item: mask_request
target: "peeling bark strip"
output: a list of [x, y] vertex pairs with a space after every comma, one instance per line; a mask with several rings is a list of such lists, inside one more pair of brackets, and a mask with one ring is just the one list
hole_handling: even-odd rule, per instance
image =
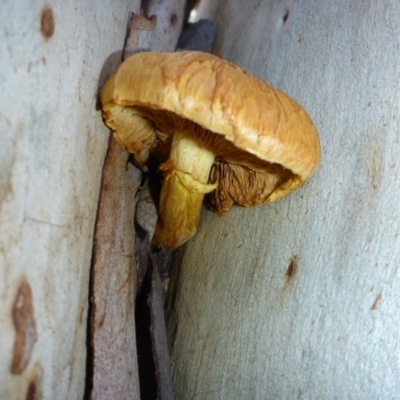
[[32, 292], [29, 284], [24, 277], [20, 285], [15, 299], [13, 304], [12, 313], [12, 317], [16, 335], [15, 339], [13, 357], [10, 370], [12, 374], [18, 375], [22, 373], [28, 365], [37, 337], [36, 324], [34, 316], [34, 312]]
[[140, 179], [137, 172], [132, 165], [127, 164], [128, 154], [120, 148], [111, 134], [103, 172], [103, 179], [94, 239], [93, 262], [91, 281], [90, 339], [91, 347], [88, 357], [91, 356], [92, 374], [92, 382], [91, 399], [102, 399], [117, 398], [122, 399], [137, 398], [139, 391], [138, 387], [134, 314], [136, 285], [136, 276], [133, 252], [134, 229], [133, 224], [136, 186], [137, 187]]
[[[93, 261], [90, 292], [91, 302], [88, 327], [88, 372], [86, 395], [94, 399], [139, 399], [139, 391], [134, 314], [136, 290], [136, 268], [133, 251], [134, 236], [133, 217], [136, 202], [135, 193], [140, 181], [140, 174], [128, 161], [128, 153], [119, 147], [111, 133], [103, 171], [102, 184], [94, 238]], [[153, 49], [154, 31], [157, 17], [148, 18], [143, 15], [131, 14], [131, 22], [123, 53], [125, 58], [136, 52]], [[176, 40], [163, 33], [163, 39], [169, 40], [175, 49]], [[159, 10], [158, 20], [163, 18], [166, 11]], [[175, 28], [180, 31], [178, 24]]]
[[[88, 328], [88, 361], [87, 396], [97, 400], [113, 398], [124, 399], [139, 399], [139, 378], [138, 373], [134, 313], [137, 281], [134, 254], [134, 224], [135, 194], [141, 180], [140, 174], [128, 161], [129, 155], [116, 142], [111, 132], [106, 158], [103, 169], [102, 185], [94, 237], [93, 260], [90, 294], [91, 299], [90, 318]], [[124, 57], [130, 56], [137, 49], [151, 49], [152, 32], [156, 20], [132, 13], [130, 28], [124, 49]]]

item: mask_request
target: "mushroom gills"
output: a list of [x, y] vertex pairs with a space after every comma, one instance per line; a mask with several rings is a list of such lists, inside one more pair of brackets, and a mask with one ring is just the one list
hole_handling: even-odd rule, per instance
[[112, 104], [112, 106], [104, 107], [103, 112], [103, 118], [106, 122], [107, 126], [113, 130], [115, 138], [120, 146], [133, 155], [137, 163], [144, 165], [148, 160], [151, 148], [156, 137], [156, 133], [153, 124], [149, 120], [145, 118], [133, 107], [129, 107]]
[[247, 207], [253, 207], [260, 204], [265, 204], [271, 201], [270, 198], [276, 189], [284, 187], [288, 183], [297, 178], [292, 172], [276, 164], [264, 163], [263, 168], [257, 171], [255, 167], [251, 168], [243, 165], [235, 164], [221, 160], [216, 160], [210, 173], [210, 183], [219, 182], [217, 189], [211, 193], [207, 195], [206, 200], [207, 205], [211, 211], [219, 214], [227, 212], [235, 204]]
[[173, 136], [170, 155], [167, 161], [160, 165], [160, 169], [164, 174], [160, 197], [159, 210], [159, 218], [153, 240], [153, 244], [169, 249], [178, 247], [192, 237], [198, 229], [204, 196], [212, 191], [217, 187], [217, 183], [208, 184], [210, 171], [215, 159], [215, 154], [202, 143], [193, 137], [177, 131]]

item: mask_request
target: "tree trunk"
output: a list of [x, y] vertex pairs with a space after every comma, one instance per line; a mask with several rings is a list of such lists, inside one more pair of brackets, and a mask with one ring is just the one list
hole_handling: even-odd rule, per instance
[[287, 93], [304, 106], [313, 119], [320, 135], [322, 147], [322, 164], [310, 181], [297, 192], [275, 203], [253, 209], [235, 208], [221, 217], [204, 210], [200, 231], [182, 250], [181, 265], [174, 278], [174, 289], [169, 300], [168, 329], [176, 397], [184, 399], [324, 399], [331, 398], [362, 399], [397, 398], [400, 392], [399, 330], [400, 310], [398, 306], [400, 250], [400, 179], [399, 144], [400, 120], [400, 65], [398, 61], [400, 42], [400, 3], [387, 0], [322, 2], [316, 1], [274, 1], [270, 2], [229, 0], [220, 2], [217, 14], [218, 31], [214, 51]]

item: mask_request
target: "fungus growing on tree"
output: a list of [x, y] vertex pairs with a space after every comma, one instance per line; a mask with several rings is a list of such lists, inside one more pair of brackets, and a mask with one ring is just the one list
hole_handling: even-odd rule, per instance
[[132, 154], [138, 164], [145, 165], [157, 165], [163, 176], [159, 207], [159, 216], [153, 243], [168, 249], [175, 248], [187, 241], [198, 229], [204, 196], [210, 209], [218, 214], [228, 211], [234, 203], [243, 206], [254, 206], [274, 201], [300, 187], [316, 168], [320, 160], [320, 148], [318, 134], [310, 118], [301, 106], [285, 94], [226, 61], [211, 54], [194, 51], [172, 53], [137, 53], [122, 63], [115, 75], [106, 84], [101, 93], [101, 100], [104, 123], [112, 129], [119, 144]]

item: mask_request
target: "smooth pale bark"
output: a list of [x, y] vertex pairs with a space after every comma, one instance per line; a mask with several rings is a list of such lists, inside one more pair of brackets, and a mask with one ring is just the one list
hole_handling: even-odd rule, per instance
[[3, 1], [0, 16], [2, 36], [0, 43], [0, 136], [0, 399], [40, 398], [47, 399], [82, 399], [85, 390], [88, 293], [94, 229], [104, 157], [108, 143], [109, 131], [103, 124], [96, 103], [98, 89], [119, 64], [130, 11], [140, 12], [140, 1], [99, 2], [55, 0], [47, 3], [40, 1]]
[[398, 56], [400, 45], [400, 3], [393, 1], [274, 1], [270, 2], [229, 0], [221, 2], [217, 11], [218, 31], [214, 51], [289, 94], [307, 109], [320, 133], [322, 148], [322, 164], [310, 181], [294, 194], [273, 204], [251, 209], [235, 208], [223, 217], [204, 211], [200, 231], [182, 250], [180, 267], [175, 276], [169, 307], [168, 329], [176, 397], [188, 399], [325, 399], [330, 398], [353, 399], [397, 398], [400, 392], [400, 310], [398, 306], [400, 285], [400, 161], [400, 65]]
[[157, 22], [152, 49], [152, 51], [164, 52], [166, 51], [170, 52], [175, 50], [182, 27], [183, 22], [186, 0], [147, 0], [145, 2], [147, 6], [145, 11], [149, 17], [155, 15], [157, 18]]

